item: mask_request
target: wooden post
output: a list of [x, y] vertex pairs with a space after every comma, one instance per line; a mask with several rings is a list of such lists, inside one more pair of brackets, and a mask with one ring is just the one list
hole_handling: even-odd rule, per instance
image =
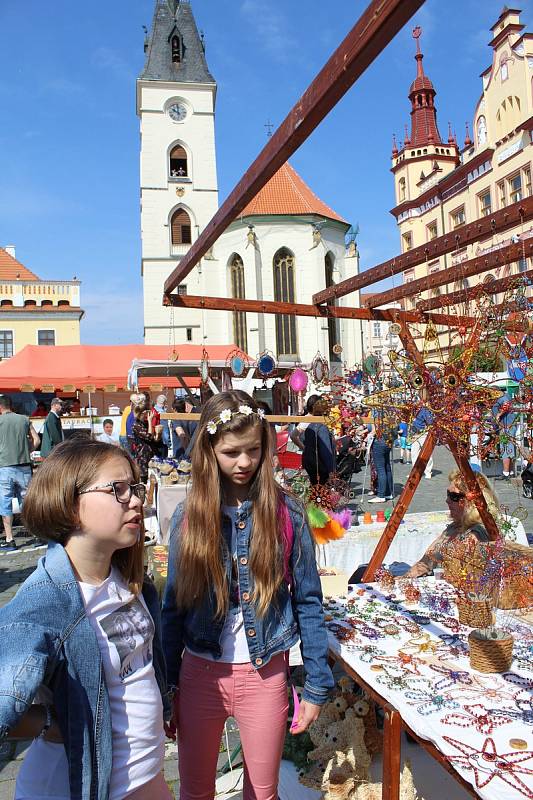
[[384, 706], [383, 755], [382, 780], [382, 800], [399, 800], [400, 793], [401, 736], [402, 730], [402, 722], [401, 717], [398, 711], [392, 707]]

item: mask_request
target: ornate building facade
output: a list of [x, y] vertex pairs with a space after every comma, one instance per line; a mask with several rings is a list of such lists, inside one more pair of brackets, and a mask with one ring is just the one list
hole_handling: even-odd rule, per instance
[[[524, 33], [519, 10], [505, 7], [492, 30], [492, 63], [482, 74], [482, 94], [474, 110], [471, 138], [468, 125], [463, 147], [459, 149], [455, 136], [449, 131], [446, 138], [442, 137], [437, 124], [434, 86], [424, 71], [419, 41], [421, 30], [415, 28], [417, 73], [409, 93], [411, 104], [411, 132], [406, 131], [404, 142], [400, 148], [394, 143], [392, 157], [396, 204], [392, 211], [399, 228], [402, 252], [430, 241], [438, 236], [454, 232], [462, 226], [532, 194], [533, 68], [533, 34]], [[517, 240], [526, 241], [533, 233], [529, 225], [506, 231], [404, 272], [404, 281], [409, 282], [448, 268]], [[530, 260], [525, 256], [517, 262], [422, 293], [423, 298], [468, 288], [481, 280], [487, 282], [531, 268]], [[407, 309], [415, 308], [418, 297], [410, 297], [403, 302]]]

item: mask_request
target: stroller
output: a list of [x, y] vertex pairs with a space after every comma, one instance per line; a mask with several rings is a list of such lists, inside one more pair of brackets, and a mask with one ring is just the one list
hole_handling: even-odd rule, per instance
[[529, 461], [523, 472], [522, 470], [521, 476], [523, 487], [523, 496], [528, 499], [533, 499], [533, 463]]

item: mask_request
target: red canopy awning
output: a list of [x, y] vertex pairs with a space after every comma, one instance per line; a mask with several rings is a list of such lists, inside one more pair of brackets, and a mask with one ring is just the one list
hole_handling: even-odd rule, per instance
[[[99, 390], [122, 391], [127, 389], [127, 375], [133, 359], [167, 360], [173, 355], [168, 345], [133, 345], [115, 345], [27, 346], [13, 357], [0, 363], [0, 391], [39, 391], [56, 392], [87, 391], [84, 387], [93, 387]], [[182, 344], [174, 346], [178, 357], [176, 363], [180, 361], [201, 360], [204, 348], [200, 345]], [[222, 345], [213, 345], [207, 348], [209, 360], [225, 361], [230, 353], [237, 348], [234, 344]], [[156, 377], [141, 378], [140, 385], [147, 388], [150, 384], [160, 383], [165, 388], [175, 388], [181, 385], [175, 377], [163, 375]], [[199, 378], [186, 377], [186, 384], [191, 387], [199, 386]]]

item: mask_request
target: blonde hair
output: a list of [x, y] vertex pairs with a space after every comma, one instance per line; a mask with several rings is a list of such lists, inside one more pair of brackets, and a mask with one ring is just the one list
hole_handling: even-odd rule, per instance
[[147, 411], [148, 410], [146, 406], [145, 402], [141, 402], [136, 404], [132, 407], [133, 416], [134, 414], [135, 419], [140, 419], [143, 413]]
[[[103, 467], [111, 460], [124, 459], [132, 470], [134, 482], [140, 481], [138, 467], [127, 452], [113, 445], [94, 440], [82, 440], [78, 438], [65, 441], [56, 446], [37, 471], [31, 481], [24, 502], [22, 516], [26, 528], [31, 535], [65, 545], [71, 535], [79, 526], [79, 494], [94, 483]], [[114, 552], [112, 562], [121, 573], [134, 594], [139, 594], [142, 588], [144, 573], [144, 526], [138, 544]]]
[[[470, 491], [460, 470], [456, 469], [449, 473], [448, 479], [450, 483], [455, 485], [461, 493], [466, 495], [462, 525], [462, 529], [466, 531], [476, 524], [483, 524], [480, 514], [473, 500], [468, 497]], [[496, 520], [500, 513], [499, 502], [494, 492], [487, 479], [483, 474], [475, 473], [475, 478], [487, 505], [488, 510]]]
[[[241, 391], [230, 391], [218, 394], [209, 399], [203, 408], [192, 453], [191, 486], [187, 496], [186, 513], [182, 526], [177, 566], [176, 593], [178, 607], [186, 609], [197, 605], [208, 592], [215, 596], [217, 618], [225, 617], [229, 603], [229, 589], [222, 556], [224, 546], [222, 537], [221, 510], [223, 491], [218, 464], [213, 447], [227, 433], [238, 434], [253, 428], [260, 428], [262, 453], [259, 465], [250, 485], [249, 498], [252, 502], [252, 525], [249, 554], [249, 568], [254, 580], [252, 598], [256, 605], [256, 612], [259, 617], [264, 616], [283, 580], [283, 531], [279, 505], [284, 499], [284, 492], [275, 480], [271, 460], [269, 423], [254, 414], [246, 415], [238, 413], [239, 406], [246, 405], [257, 411], [257, 405], [249, 395]], [[231, 420], [219, 425], [215, 434], [209, 434], [207, 427], [211, 420], [218, 419], [225, 408], [233, 412]]]

